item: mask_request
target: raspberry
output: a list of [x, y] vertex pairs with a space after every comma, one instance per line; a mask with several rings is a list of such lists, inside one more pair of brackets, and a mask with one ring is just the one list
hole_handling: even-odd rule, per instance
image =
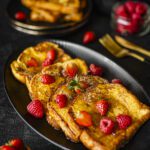
[[127, 115], [121, 115], [123, 114], [119, 115], [118, 115], [116, 119], [119, 127], [121, 129], [125, 129], [129, 126], [130, 126], [132, 122], [132, 118], [131, 117]]
[[92, 75], [96, 75], [101, 76], [103, 72], [103, 68], [99, 66], [94, 65], [96, 64], [91, 64], [89, 68], [90, 68], [90, 71]]
[[49, 65], [53, 64], [53, 60], [52, 60], [48, 58], [46, 58], [42, 64], [43, 67], [49, 66]]
[[45, 74], [43, 76], [42, 74], [41, 81], [43, 84], [51, 84], [55, 82], [55, 78], [52, 76]]
[[57, 94], [56, 101], [57, 105], [58, 104], [60, 108], [64, 108], [65, 107], [67, 103], [67, 99], [68, 99], [66, 95], [62, 94], [58, 95]]
[[27, 110], [30, 114], [36, 118], [42, 118], [44, 114], [44, 111], [42, 103], [38, 100], [34, 100], [30, 102], [27, 106]]
[[101, 100], [96, 103], [96, 107], [98, 111], [102, 116], [106, 115], [107, 112], [109, 107], [109, 103], [105, 100]]
[[125, 3], [126, 10], [131, 14], [133, 14], [135, 11], [136, 3], [131, 1], [129, 1]]
[[94, 32], [90, 31], [89, 31], [85, 33], [83, 39], [83, 43], [86, 44], [87, 44], [95, 40], [96, 36]]
[[135, 10], [137, 14], [144, 15], [147, 11], [147, 6], [146, 5], [139, 2], [138, 2], [136, 6]]
[[122, 5], [118, 6], [115, 10], [115, 13], [116, 15], [121, 17], [128, 18], [128, 13], [127, 15], [126, 9], [124, 5]]
[[1, 146], [0, 145], [0, 150], [17, 150], [15, 148], [5, 145]]
[[115, 124], [110, 118], [106, 117], [100, 120], [100, 128], [103, 133], [107, 134], [111, 134], [113, 131]]

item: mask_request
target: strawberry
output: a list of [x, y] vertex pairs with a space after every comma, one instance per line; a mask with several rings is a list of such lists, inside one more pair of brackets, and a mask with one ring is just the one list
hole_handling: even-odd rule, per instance
[[91, 64], [89, 68], [92, 75], [96, 75], [101, 76], [103, 72], [103, 68], [99, 66], [94, 65], [96, 64]]
[[98, 111], [102, 116], [106, 115], [109, 107], [109, 103], [105, 100], [101, 100], [96, 103], [96, 108]]
[[66, 68], [66, 74], [70, 77], [72, 78], [73, 77], [77, 74], [78, 70], [78, 66], [76, 64], [72, 63], [71, 63], [67, 65]]
[[88, 88], [89, 86], [89, 84], [83, 81], [80, 81], [79, 84], [80, 87], [84, 89]]
[[111, 83], [116, 84], [122, 84], [122, 81], [119, 79], [112, 79]]
[[110, 118], [106, 117], [100, 120], [100, 128], [103, 133], [107, 134], [111, 134], [113, 131], [115, 124]]
[[118, 125], [120, 129], [125, 129], [129, 126], [130, 126], [132, 122], [132, 118], [130, 116], [121, 114], [122, 115], [118, 115], [116, 118]]
[[126, 26], [122, 24], [118, 23], [117, 22], [116, 31], [117, 32], [122, 34], [126, 34], [127, 33]]
[[128, 18], [128, 13], [127, 15], [126, 9], [124, 5], [119, 5], [115, 10], [115, 14], [118, 16], [125, 18]]
[[141, 20], [142, 18], [140, 14], [134, 13], [133, 13], [131, 17], [133, 18], [131, 19], [137, 22]]
[[83, 43], [86, 44], [87, 44], [95, 40], [96, 38], [96, 36], [94, 32], [90, 31], [89, 31], [85, 33], [83, 39]]
[[26, 17], [26, 14], [24, 12], [20, 11], [18, 11], [15, 15], [15, 19], [21, 21], [25, 21]]
[[76, 119], [76, 122], [80, 125], [85, 127], [89, 127], [92, 126], [92, 119], [91, 115], [87, 112], [85, 111], [81, 111]]
[[56, 50], [54, 49], [52, 49], [48, 51], [47, 54], [47, 58], [54, 61], [56, 57]]
[[55, 78], [53, 76], [46, 74], [44, 74], [43, 76], [42, 74], [41, 81], [43, 84], [51, 84], [55, 82]]
[[18, 150], [23, 150], [24, 149], [24, 145], [22, 140], [18, 138], [14, 139], [13, 139], [9, 141], [9, 145], [10, 145]]
[[18, 150], [13, 147], [11, 147], [7, 145], [2, 145], [4, 146], [0, 146], [0, 150]]
[[31, 58], [31, 59], [27, 61], [26, 65], [28, 66], [26, 67], [38, 67], [38, 63], [36, 59], [35, 58]]
[[53, 64], [53, 60], [52, 60], [48, 58], [46, 58], [42, 64], [43, 67], [45, 67]]
[[133, 14], [135, 11], [136, 3], [132, 1], [127, 1], [125, 4], [126, 10], [127, 10], [129, 14]]
[[61, 95], [57, 95], [56, 98], [56, 102], [60, 108], [64, 108], [67, 104], [67, 100], [68, 100], [67, 96], [63, 94], [59, 94]]
[[136, 13], [142, 15], [146, 14], [147, 10], [147, 6], [145, 4], [138, 2], [137, 3], [135, 10]]
[[82, 91], [80, 88], [76, 87], [74, 89], [77, 94], [80, 94]]
[[38, 100], [34, 100], [30, 102], [27, 106], [27, 110], [30, 114], [36, 118], [42, 118], [44, 115], [44, 111], [42, 103]]

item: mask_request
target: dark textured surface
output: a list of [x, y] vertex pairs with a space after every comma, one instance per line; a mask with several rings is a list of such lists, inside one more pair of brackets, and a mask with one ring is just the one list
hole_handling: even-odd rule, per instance
[[[25, 125], [15, 112], [9, 103], [3, 88], [2, 80], [3, 66], [8, 56], [13, 51], [10, 51], [11, 47], [12, 46], [8, 44], [4, 49], [3, 47], [8, 43], [15, 41], [16, 45], [22, 38], [33, 39], [37, 39], [33, 36], [27, 35], [14, 30], [9, 24], [5, 12], [5, 8], [8, 0], [1, 0], [0, 5], [0, 57], [1, 55], [0, 62], [0, 145], [13, 137], [19, 137], [23, 139], [28, 145], [30, 145], [33, 150], [55, 150], [59, 148], [57, 148], [43, 139]], [[115, 61], [129, 72], [134, 78], [138, 80], [148, 93], [150, 96], [150, 66], [142, 63], [132, 58], [117, 59], [110, 55], [103, 47], [98, 44], [98, 42], [95, 42], [88, 45], [87, 46], [96, 50]], [[82, 39], [83, 33], [87, 30], [94, 30], [99, 37], [106, 33], [111, 33], [111, 30], [109, 26], [109, 18], [105, 17], [101, 15], [96, 12], [94, 12], [91, 19], [89, 24], [85, 27], [80, 30], [61, 39], [74, 42], [82, 45]], [[150, 35], [142, 38], [130, 38], [130, 40], [150, 50], [149, 42], [150, 44]], [[150, 139], [150, 123], [148, 123], [145, 128], [142, 128], [142, 130], [147, 132], [145, 139], [146, 144]], [[149, 150], [144, 147], [144, 143], [140, 143], [138, 150]], [[137, 138], [142, 135], [142, 133], [137, 135]], [[46, 38], [52, 38], [47, 36]], [[45, 38], [44, 36], [39, 38]]]

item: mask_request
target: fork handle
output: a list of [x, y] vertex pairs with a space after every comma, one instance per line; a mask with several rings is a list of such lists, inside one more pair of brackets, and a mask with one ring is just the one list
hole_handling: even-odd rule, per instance
[[134, 57], [135, 58], [141, 61], [141, 62], [145, 62], [145, 63], [150, 65], [150, 59], [146, 58], [143, 57], [137, 54], [133, 53], [128, 53], [128, 56]]

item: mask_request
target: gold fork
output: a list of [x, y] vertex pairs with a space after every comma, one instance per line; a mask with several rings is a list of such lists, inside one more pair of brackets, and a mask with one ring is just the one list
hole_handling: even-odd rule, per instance
[[109, 34], [106, 34], [106, 35], [99, 39], [99, 41], [110, 53], [116, 57], [121, 58], [126, 56], [130, 56], [135, 58], [143, 62], [145, 62], [149, 64], [150, 64], [150, 61], [147, 59], [135, 53], [131, 52], [127, 49], [122, 47], [115, 42]]

